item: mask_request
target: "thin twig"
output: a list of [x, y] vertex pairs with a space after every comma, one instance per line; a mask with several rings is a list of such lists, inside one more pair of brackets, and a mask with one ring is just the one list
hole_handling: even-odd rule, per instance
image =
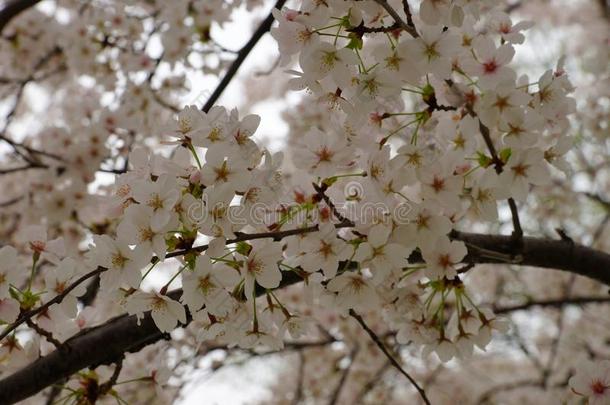
[[113, 373], [107, 382], [103, 383], [99, 388], [100, 395], [104, 395], [105, 394], [112, 389], [112, 388], [116, 383], [122, 369], [124, 357], [121, 357], [116, 363]]
[[[263, 36], [263, 35], [269, 31], [274, 20], [273, 14], [269, 12], [269, 14], [254, 33], [250, 39], [237, 53], [237, 57], [232, 63], [222, 79], [202, 109], [204, 112], [208, 112], [216, 102], [233, 79], [242, 64], [258, 42]], [[275, 9], [281, 9], [287, 0], [278, 0], [274, 6]]]
[[350, 309], [349, 314], [357, 321], [383, 353], [397, 370], [408, 379], [411, 384], [415, 387], [425, 404], [430, 405], [430, 402], [426, 394], [424, 389], [420, 387], [413, 377], [408, 374], [390, 352], [375, 332], [370, 329], [361, 316], [352, 309]]
[[401, 18], [397, 12], [390, 6], [386, 0], [373, 0], [378, 4], [385, 9], [388, 13], [400, 26], [402, 28], [407, 32], [413, 37], [418, 37], [419, 35], [415, 29], [415, 28], [411, 26]]
[[402, 0], [403, 6], [403, 10], [406, 16], [407, 20], [407, 24], [415, 30], [415, 25], [413, 21], [412, 15], [408, 1], [409, 0]]
[[326, 193], [326, 190], [329, 188], [323, 183], [322, 186], [318, 186], [316, 183], [312, 183], [313, 187], [315, 190], [319, 199], [323, 200], [328, 206], [335, 217], [342, 223], [344, 223], [350, 226], [354, 226], [354, 222], [350, 219], [342, 215], [338, 210], [336, 206], [330, 198]]
[[48, 342], [53, 344], [57, 349], [61, 349], [62, 347], [62, 343], [53, 337], [52, 333], [42, 328], [38, 325], [29, 318], [25, 320], [26, 324], [40, 335], [44, 337]]
[[34, 316], [42, 312], [51, 306], [51, 305], [61, 303], [66, 296], [75, 288], [83, 282], [88, 279], [107, 270], [105, 267], [99, 267], [98, 268], [82, 276], [64, 290], [63, 292], [36, 309], [31, 310], [24, 313], [13, 323], [7, 326], [0, 334], [0, 341], [20, 325], [30, 320]]
[[[480, 132], [484, 140], [491, 155], [492, 160], [496, 173], [501, 174], [503, 170], [504, 163], [499, 157], [490, 135], [490, 131], [479, 119], [479, 126]], [[507, 199], [511, 213], [513, 225], [513, 236], [515, 241], [520, 242], [523, 236], [523, 232], [515, 200], [512, 197]], [[469, 113], [474, 116], [477, 116], [471, 108], [469, 108]]]
[[566, 298], [534, 301], [529, 301], [525, 303], [516, 305], [500, 307], [493, 307], [494, 314], [500, 314], [518, 311], [528, 310], [533, 307], [550, 308], [561, 308], [565, 306], [574, 305], [599, 304], [605, 304], [610, 303], [610, 297], [573, 297], [575, 298], [564, 299]]
[[350, 353], [350, 363], [346, 366], [341, 375], [340, 379], [331, 396], [328, 404], [333, 405], [337, 404], [343, 387], [344, 386], [352, 366], [354, 363], [354, 361], [359, 349], [357, 345]]

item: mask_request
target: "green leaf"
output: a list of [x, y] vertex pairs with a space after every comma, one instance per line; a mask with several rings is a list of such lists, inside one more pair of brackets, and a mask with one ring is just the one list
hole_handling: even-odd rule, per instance
[[331, 177], [329, 177], [323, 180], [322, 183], [324, 185], [327, 187], [328, 187], [332, 186], [336, 181], [337, 183], [338, 178], [335, 176]]
[[349, 33], [350, 41], [346, 46], [346, 48], [356, 50], [361, 50], [363, 47], [363, 40], [358, 35], [354, 33]]
[[509, 148], [505, 148], [500, 151], [499, 156], [503, 163], [506, 163], [509, 159], [512, 153], [512, 150]]
[[424, 98], [425, 99], [430, 97], [434, 95], [435, 94], [435, 90], [432, 85], [428, 84], [426, 84], [422, 90]]
[[480, 166], [484, 168], [485, 168], [489, 167], [492, 163], [492, 159], [484, 154], [480, 152], [477, 152], [477, 160]]
[[250, 252], [252, 250], [252, 246], [249, 244], [245, 242], [238, 242], [236, 245], [236, 251], [241, 254], [245, 256], [247, 256]]

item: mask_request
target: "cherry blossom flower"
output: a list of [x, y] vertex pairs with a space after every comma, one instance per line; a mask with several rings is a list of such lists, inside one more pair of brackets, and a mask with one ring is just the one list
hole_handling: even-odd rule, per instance
[[271, 326], [265, 323], [259, 322], [258, 327], [259, 328], [246, 331], [239, 341], [239, 346], [243, 348], [250, 349], [258, 347], [267, 347], [273, 350], [278, 350], [284, 347], [283, 341], [278, 338], [271, 330]]
[[408, 265], [407, 257], [411, 254], [411, 250], [402, 245], [388, 241], [392, 229], [382, 223], [371, 228], [367, 237], [367, 241], [359, 245], [354, 258], [355, 260], [360, 262], [365, 266], [370, 266], [373, 274], [373, 282], [378, 283], [385, 279], [392, 272]]
[[201, 170], [201, 183], [207, 187], [225, 183], [230, 184], [232, 188], [238, 191], [244, 191], [251, 178], [251, 175], [244, 160], [240, 158], [230, 158], [226, 159], [222, 156], [216, 153], [208, 153], [206, 155], [206, 161]]
[[[51, 299], [58, 295], [63, 294], [66, 288], [70, 286], [79, 276], [81, 272], [80, 265], [73, 258], [64, 258], [59, 264], [48, 271], [44, 273], [45, 285], [47, 291], [45, 295], [47, 299]], [[77, 313], [77, 298], [86, 293], [86, 284], [79, 284], [66, 295], [65, 294], [60, 305], [67, 315], [71, 317], [75, 317]]]
[[430, 201], [434, 201], [444, 207], [451, 208], [456, 207], [460, 204], [459, 195], [462, 186], [460, 177], [454, 174], [454, 168], [452, 164], [455, 161], [454, 156], [448, 156], [446, 160], [425, 171], [421, 171], [419, 175], [422, 185], [422, 197]]
[[312, 31], [306, 26], [307, 18], [301, 15], [298, 11], [289, 9], [284, 9], [282, 13], [278, 10], [272, 11], [276, 20], [279, 21], [279, 26], [271, 29], [271, 34], [277, 42], [282, 56], [281, 66], [285, 66], [288, 62], [290, 56], [295, 54], [303, 49], [308, 45], [310, 46], [317, 42], [316, 37]]
[[255, 282], [262, 287], [270, 289], [278, 287], [282, 277], [278, 264], [282, 257], [281, 246], [276, 243], [267, 241], [265, 242], [257, 242], [252, 244], [252, 249], [244, 260], [241, 269], [242, 275], [245, 281], [244, 288], [245, 295], [248, 299], [252, 299], [255, 287]]
[[25, 228], [23, 238], [27, 241], [31, 250], [36, 254], [40, 255], [40, 257], [48, 260], [56, 264], [65, 254], [65, 247], [63, 239], [62, 237], [51, 240], [47, 240], [47, 230], [44, 226], [32, 225]]
[[430, 344], [434, 341], [436, 333], [434, 329], [424, 322], [413, 320], [402, 324], [398, 330], [396, 338], [399, 343], [406, 344], [409, 342], [414, 342], [415, 344], [422, 345]]
[[546, 184], [550, 179], [550, 173], [548, 167], [543, 160], [543, 153], [537, 149], [531, 149], [527, 150], [514, 150], [499, 179], [500, 184], [506, 187], [511, 196], [520, 201], [525, 201], [529, 190], [529, 184], [540, 185]]
[[205, 122], [203, 113], [194, 105], [190, 105], [184, 107], [178, 114], [172, 128], [173, 131], [176, 135], [171, 134], [179, 139], [171, 143], [178, 143], [189, 142], [197, 132], [199, 130], [204, 126]]
[[425, 25], [420, 28], [420, 37], [408, 40], [408, 47], [409, 53], [413, 59], [421, 63], [420, 69], [424, 72], [429, 72], [433, 74], [439, 79], [447, 79], [451, 76], [452, 63], [451, 59], [459, 49], [459, 38], [454, 34], [448, 32], [444, 32], [442, 26], [438, 25], [432, 26]]
[[[200, 130], [193, 134], [192, 143], [195, 146], [205, 147], [209, 148], [216, 147], [229, 147], [227, 142], [229, 135], [229, 116], [226, 109], [224, 107], [214, 106], [205, 116], [204, 123]], [[225, 155], [222, 152], [221, 155]]]
[[582, 362], [577, 369], [576, 374], [569, 379], [569, 385], [573, 392], [580, 396], [584, 396], [588, 400], [588, 404], [593, 405], [601, 405], [610, 403], [610, 361], [605, 361], [596, 362]]
[[224, 183], [213, 187], [206, 188], [203, 194], [203, 205], [195, 207], [189, 214], [193, 221], [197, 223], [200, 231], [207, 235], [217, 237], [226, 237], [228, 238], [233, 236], [233, 220], [237, 217], [232, 215], [236, 208], [230, 205], [233, 199], [235, 192], [231, 184]]
[[54, 304], [43, 311], [38, 313], [33, 319], [37, 324], [41, 328], [52, 333], [55, 338], [60, 341], [64, 341], [78, 330], [77, 329], [69, 316], [65, 312], [63, 308], [58, 304]]
[[357, 82], [356, 94], [359, 101], [363, 103], [369, 103], [378, 98], [389, 98], [397, 96], [400, 94], [400, 90], [395, 86], [392, 73], [386, 70], [376, 69], [374, 71], [358, 75], [355, 81]]
[[351, 153], [343, 137], [332, 133], [326, 134], [317, 129], [312, 129], [306, 135], [302, 145], [302, 151], [299, 155], [295, 156], [295, 165], [308, 171], [312, 174], [323, 178], [331, 175], [337, 171], [347, 167], [351, 161]]
[[456, 265], [461, 262], [467, 253], [466, 245], [460, 241], [451, 241], [446, 237], [440, 237], [433, 246], [429, 245], [424, 247], [422, 254], [426, 263], [426, 275], [432, 279], [445, 277], [450, 279], [457, 276]]
[[485, 92], [475, 105], [474, 108], [478, 115], [481, 122], [488, 127], [492, 127], [496, 126], [501, 118], [512, 111], [516, 110], [525, 105], [531, 100], [531, 96], [521, 89], [515, 89], [512, 83], [503, 82], [497, 85], [494, 90]]
[[499, 316], [494, 315], [492, 310], [487, 307], [479, 307], [477, 311], [481, 325], [476, 335], [472, 339], [476, 346], [483, 349], [488, 345], [492, 337], [492, 333], [494, 330], [501, 333], [506, 333], [509, 329], [509, 324], [507, 320]]
[[424, 248], [428, 246], [432, 246], [440, 237], [448, 234], [452, 228], [452, 223], [447, 217], [436, 214], [423, 204], [413, 204], [411, 210], [408, 215], [409, 223], [399, 225], [394, 232], [394, 237], [397, 242], [408, 244], [416, 244], [420, 247]]
[[304, 253], [299, 260], [303, 269], [308, 272], [322, 271], [326, 277], [330, 279], [335, 277], [340, 262], [349, 258], [353, 251], [346, 243], [337, 237], [337, 232], [333, 224], [329, 223], [321, 225], [319, 231], [311, 234], [307, 235], [301, 245]]
[[333, 44], [326, 42], [319, 42], [300, 54], [300, 65], [304, 73], [314, 79], [318, 80], [330, 75], [334, 81], [342, 87], [348, 87], [352, 74], [349, 68], [358, 64], [358, 59], [354, 52], [347, 48], [337, 49]]
[[169, 399], [165, 387], [169, 382], [171, 375], [171, 371], [168, 366], [164, 364], [164, 360], [160, 357], [155, 360], [155, 367], [151, 370], [149, 375], [152, 383], [154, 387], [157, 398], [168, 401]]
[[239, 156], [247, 162], [248, 167], [256, 166], [260, 159], [260, 151], [258, 146], [255, 141], [251, 138], [259, 126], [261, 121], [261, 117], [253, 114], [247, 115], [240, 120], [237, 117], [237, 110], [233, 110], [231, 113], [231, 119], [239, 122], [237, 122], [232, 129], [232, 136], [230, 137], [230, 141], [233, 152], [230, 153], [230, 156]]
[[213, 264], [208, 256], [205, 255], [198, 258], [195, 268], [192, 272], [187, 270], [183, 274], [183, 294], [180, 300], [187, 305], [191, 312], [199, 311], [205, 304], [207, 312], [217, 316], [225, 316], [231, 308], [232, 304], [232, 299], [225, 288], [232, 288], [239, 282], [239, 275], [236, 270], [228, 266], [220, 264]]
[[278, 336], [283, 336], [287, 334], [293, 339], [298, 339], [311, 334], [314, 329], [315, 323], [315, 319], [299, 316], [288, 316], [290, 317], [285, 317], [281, 324]]
[[167, 175], [163, 175], [154, 182], [142, 181], [134, 184], [132, 194], [135, 200], [151, 208], [153, 212], [151, 222], [151, 227], [160, 228], [164, 226], [170, 221], [171, 215], [171, 211], [178, 200], [179, 194], [177, 187], [176, 180]]
[[359, 274], [352, 272], [344, 272], [330, 281], [327, 286], [328, 290], [337, 293], [336, 300], [338, 306], [344, 310], [352, 309], [357, 310], [367, 310], [376, 307], [380, 300], [374, 287], [369, 281]]
[[451, 4], [450, 0], [425, 0], [421, 2], [420, 11], [420, 16], [422, 20], [427, 24], [432, 25], [437, 25], [441, 20], [449, 11]]
[[486, 220], [492, 221], [498, 218], [497, 200], [501, 194], [499, 191], [499, 179], [493, 168], [488, 168], [476, 183], [471, 191], [471, 196], [472, 206], [477, 215]]
[[532, 147], [539, 139], [538, 132], [543, 126], [543, 119], [535, 111], [528, 109], [527, 111], [521, 110], [514, 110], [507, 113], [498, 127], [505, 134], [503, 141], [508, 147], [523, 148]]
[[497, 48], [495, 46], [492, 39], [488, 37], [477, 37], [473, 42], [473, 46], [475, 57], [468, 59], [463, 62], [463, 67], [466, 73], [478, 77], [478, 85], [484, 89], [493, 89], [500, 83], [507, 81], [514, 81], [516, 77], [515, 72], [510, 68], [506, 66], [512, 59], [515, 52], [513, 47], [509, 44], [504, 44]]
[[440, 121], [438, 125], [438, 130], [441, 135], [452, 143], [453, 150], [458, 151], [466, 155], [473, 153], [477, 146], [477, 142], [480, 138], [479, 127], [479, 123], [477, 119], [469, 116], [466, 116], [460, 119], [459, 115], [453, 115]]
[[433, 352], [436, 354], [441, 362], [448, 362], [456, 356], [457, 352], [457, 348], [455, 344], [442, 333], [436, 329], [432, 332], [435, 336], [432, 344], [424, 346], [423, 356], [426, 356]]
[[149, 254], [142, 249], [138, 249], [132, 250], [124, 238], [113, 239], [106, 235], [93, 236], [94, 244], [94, 248], [92, 249], [88, 259], [91, 266], [102, 266], [107, 268], [108, 270], [101, 274], [100, 279], [102, 289], [111, 291], [124, 284], [137, 289], [141, 280], [141, 271], [151, 258]]
[[146, 311], [151, 311], [151, 315], [153, 320], [160, 331], [169, 333], [175, 328], [179, 322], [185, 325], [186, 321], [186, 315], [185, 308], [179, 303], [164, 295], [153, 293], [147, 293], [139, 291], [129, 297], [126, 303], [126, 309], [129, 314], [136, 314], [140, 320]]
[[383, 61], [382, 66], [391, 74], [395, 74], [398, 79], [414, 84], [418, 84], [423, 74], [416, 60], [409, 55], [409, 49], [408, 42], [404, 41], [394, 48], [389, 48], [385, 46], [380, 46], [373, 51], [373, 54], [377, 60]]
[[530, 21], [522, 21], [516, 24], [513, 24], [509, 15], [502, 12], [496, 12], [492, 17], [489, 25], [491, 29], [501, 36], [502, 39], [513, 44], [522, 44], [526, 37], [521, 32], [534, 26], [534, 23]]
[[544, 157], [547, 162], [551, 165], [562, 171], [563, 173], [568, 174], [571, 172], [571, 168], [565, 157], [566, 153], [573, 147], [574, 140], [568, 137], [562, 137], [554, 140], [547, 140], [547, 146], [549, 142], [551, 144], [544, 151]]
[[131, 205], [125, 212], [124, 218], [119, 225], [117, 229], [118, 234], [123, 238], [130, 243], [137, 244], [139, 248], [151, 255], [154, 251], [158, 258], [163, 259], [167, 253], [166, 238], [168, 232], [176, 229], [176, 224], [177, 220], [175, 216], [170, 216], [170, 220], [162, 226], [158, 226], [159, 221], [155, 219], [155, 210], [149, 206], [145, 206], [141, 205]]

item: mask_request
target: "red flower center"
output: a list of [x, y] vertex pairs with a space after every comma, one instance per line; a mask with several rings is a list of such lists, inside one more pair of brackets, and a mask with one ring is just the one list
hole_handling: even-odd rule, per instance
[[493, 73], [497, 70], [498, 66], [494, 59], [493, 60], [483, 64], [485, 74], [489, 74]]
[[592, 391], [596, 394], [600, 395], [604, 393], [606, 388], [607, 388], [601, 381], [597, 380], [595, 381], [593, 381], [590, 387]]

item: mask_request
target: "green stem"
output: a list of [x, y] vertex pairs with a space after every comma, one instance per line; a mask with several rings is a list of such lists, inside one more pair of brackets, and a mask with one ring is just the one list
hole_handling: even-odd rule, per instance
[[31, 272], [28, 284], [28, 288], [27, 291], [30, 292], [31, 290], [32, 283], [35, 276], [35, 273], [36, 265], [38, 261], [40, 254], [37, 252], [35, 252], [33, 256], [33, 261], [31, 269]]
[[190, 143], [188, 143], [188, 147], [191, 152], [193, 155], [197, 163], [199, 169], [203, 168], [200, 160], [193, 145]]

